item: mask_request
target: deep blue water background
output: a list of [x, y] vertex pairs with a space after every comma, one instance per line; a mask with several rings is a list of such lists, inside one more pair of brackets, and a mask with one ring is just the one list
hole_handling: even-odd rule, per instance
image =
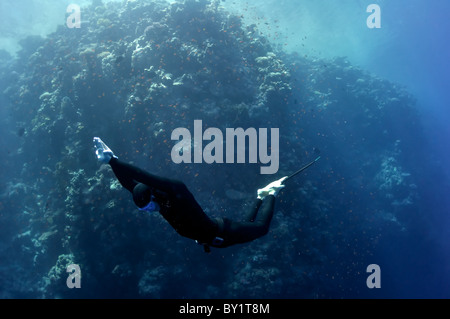
[[[363, 292], [363, 297], [409, 297], [450, 298], [450, 198], [450, 150], [449, 146], [450, 130], [448, 123], [450, 119], [450, 45], [448, 38], [450, 27], [447, 16], [450, 11], [450, 2], [445, 0], [381, 1], [284, 0], [280, 1], [259, 1], [255, 3], [240, 1], [226, 1], [222, 5], [242, 13], [249, 22], [256, 22], [273, 41], [280, 44], [288, 52], [298, 52], [303, 55], [331, 58], [335, 56], [347, 56], [350, 62], [382, 78], [405, 85], [418, 100], [418, 107], [430, 147], [426, 149], [416, 149], [417, 153], [427, 152], [431, 162], [423, 163], [424, 174], [436, 174], [434, 183], [427, 185], [427, 196], [415, 206], [430, 221], [427, 227], [412, 224], [407, 237], [392, 234], [379, 245], [372, 262], [380, 265], [382, 270], [382, 289]], [[60, 12], [64, 13], [67, 1], [58, 1], [58, 5], [50, 1], [29, 1], [20, 4], [12, 1], [3, 1], [0, 5], [0, 41], [2, 47], [13, 53], [16, 48], [15, 40], [29, 34], [52, 32], [56, 23], [61, 23]], [[17, 124], [9, 122], [4, 108], [0, 110], [1, 126], [1, 137], [7, 134], [13, 138], [0, 140], [0, 148], [9, 152], [14, 150], [21, 137], [9, 133], [17, 130]], [[364, 23], [367, 16], [365, 9], [369, 3], [378, 3], [382, 10], [382, 28], [378, 30], [369, 30]], [[21, 163], [10, 163], [7, 158], [5, 165], [13, 170], [2, 170], [0, 177], [3, 183], [12, 178], [14, 169], [20, 169]]]

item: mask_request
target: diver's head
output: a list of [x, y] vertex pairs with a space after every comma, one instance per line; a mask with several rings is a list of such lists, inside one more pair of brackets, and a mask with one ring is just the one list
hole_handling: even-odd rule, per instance
[[152, 198], [152, 192], [149, 186], [139, 183], [134, 187], [133, 192], [133, 200], [137, 207], [142, 208], [143, 208], [151, 202]]
[[152, 212], [156, 212], [160, 210], [160, 206], [158, 204], [154, 199], [151, 188], [146, 185], [139, 183], [134, 187], [133, 192], [133, 200], [139, 209], [141, 211]]

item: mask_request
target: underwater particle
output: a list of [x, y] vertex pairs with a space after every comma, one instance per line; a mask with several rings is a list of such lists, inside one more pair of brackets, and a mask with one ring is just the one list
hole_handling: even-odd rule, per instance
[[122, 56], [120, 56], [116, 58], [115, 62], [116, 64], [120, 64], [125, 58]]
[[237, 200], [241, 200], [245, 199], [249, 197], [249, 194], [237, 190], [231, 189], [229, 189], [225, 191], [226, 196], [230, 199]]
[[106, 208], [111, 209], [113, 209], [116, 205], [115, 200], [111, 200], [106, 204]]
[[17, 134], [19, 137], [23, 137], [23, 135], [24, 135], [26, 131], [24, 127], [22, 127], [18, 129]]

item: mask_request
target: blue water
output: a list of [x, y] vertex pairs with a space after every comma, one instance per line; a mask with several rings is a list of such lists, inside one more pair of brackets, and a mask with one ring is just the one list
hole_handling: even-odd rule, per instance
[[[290, 72], [300, 86], [291, 97], [288, 111], [292, 115], [285, 125], [289, 142], [281, 146], [281, 160], [286, 159], [284, 170], [293, 171], [297, 154], [288, 145], [313, 146], [322, 150], [322, 161], [304, 176], [305, 186], [300, 183], [280, 197], [279, 210], [273, 223], [273, 234], [243, 248], [235, 247], [206, 257], [201, 250], [171, 231], [162, 219], [116, 215], [132, 209], [126, 192], [108, 194], [121, 195], [115, 204], [114, 215], [105, 221], [103, 216], [113, 212], [107, 206], [112, 198], [101, 198], [98, 184], [89, 195], [89, 186], [79, 186], [83, 199], [55, 191], [56, 185], [67, 185], [59, 179], [49, 179], [47, 173], [55, 167], [60, 167], [60, 175], [71, 181], [73, 189], [78, 181], [61, 171], [76, 172], [78, 168], [85, 171], [75, 176], [85, 181], [98, 173], [94, 158], [86, 156], [76, 163], [84, 167], [77, 167], [69, 160], [57, 164], [53, 150], [66, 142], [63, 133], [49, 139], [32, 132], [37, 106], [18, 101], [12, 90], [0, 92], [0, 148], [4, 151], [4, 168], [0, 174], [0, 298], [125, 297], [164, 298], [450, 298], [450, 45], [447, 38], [450, 29], [447, 14], [450, 10], [448, 0], [360, 1], [356, 0], [333, 1], [334, 0], [220, 1], [220, 6], [242, 17], [244, 24], [254, 24], [279, 52], [293, 55], [286, 57], [286, 64], [299, 57]], [[370, 88], [387, 90], [382, 81], [389, 81], [391, 86], [404, 87], [417, 101], [418, 125], [412, 125], [395, 111], [376, 124], [392, 133], [391, 137], [370, 135], [358, 119], [351, 118], [358, 105], [348, 105], [348, 111], [314, 112], [302, 90], [311, 88], [308, 85], [300, 85], [303, 78], [313, 79], [320, 74], [334, 77], [334, 80], [342, 75], [325, 71], [335, 57], [345, 57], [348, 62], [381, 81]], [[0, 3], [0, 48], [14, 56], [21, 53], [19, 41], [30, 35], [49, 36], [65, 22], [65, 9], [73, 1], [3, 1]], [[248, 172], [240, 167], [217, 168], [192, 166], [187, 171], [193, 193], [208, 210], [234, 216], [246, 197], [247, 189], [272, 180], [270, 178], [256, 177], [255, 183], [241, 185], [235, 181]], [[126, 137], [133, 140], [131, 144], [120, 139], [126, 130], [117, 133], [112, 125], [102, 127], [95, 120], [82, 122], [91, 131], [80, 133], [80, 143], [74, 149], [86, 154], [91, 134], [107, 134], [126, 159], [160, 171], [186, 172], [167, 164], [163, 151], [155, 156], [156, 146], [139, 148], [146, 135], [152, 135], [153, 131], [133, 133]], [[102, 235], [81, 236], [79, 241], [63, 236], [69, 242], [62, 250], [61, 242], [45, 248], [39, 246], [41, 235], [53, 229], [47, 225], [55, 225], [60, 234], [70, 223], [55, 212], [74, 203], [92, 211], [103, 211], [102, 217], [92, 217]], [[91, 291], [71, 292], [45, 281], [59, 257], [72, 253], [96, 264], [96, 251], [89, 251], [90, 241], [102, 242], [94, 248], [109, 259], [90, 267], [83, 282]], [[403, 188], [388, 199], [371, 192], [379, 162], [369, 156], [396, 154], [399, 167], [414, 178], [408, 190], [417, 189], [411, 205], [397, 204], [408, 197]], [[369, 289], [365, 285], [366, 269], [369, 264], [378, 264], [381, 270], [381, 288]], [[368, 5], [374, 3], [381, 7], [381, 29], [370, 29], [366, 25]], [[6, 62], [0, 70], [0, 89], [12, 85]], [[399, 136], [401, 151], [392, 149], [392, 136]], [[13, 82], [27, 74], [23, 68], [16, 68]], [[108, 115], [116, 123], [123, 119], [117, 109]], [[176, 127], [170, 127], [170, 113], [160, 119], [168, 130]], [[159, 227], [151, 241], [145, 231], [156, 225]], [[186, 281], [178, 287], [180, 274], [186, 273]], [[320, 212], [321, 216], [309, 216], [304, 211]], [[80, 106], [82, 112], [91, 112], [87, 105]], [[362, 143], [359, 134], [374, 144]], [[153, 154], [155, 163], [148, 164], [147, 158]], [[68, 46], [76, 48], [81, 44], [72, 41]], [[310, 158], [302, 152], [302, 164]], [[48, 194], [58, 194], [60, 198], [47, 198]], [[218, 119], [218, 122], [232, 122], [233, 119]], [[133, 155], [133, 152], [145, 154], [145, 158]], [[34, 74], [33, 80], [47, 74]], [[301, 210], [302, 217], [290, 211]], [[306, 105], [299, 113], [297, 105]], [[374, 216], [383, 211], [383, 219]], [[221, 196], [226, 186], [228, 196]], [[213, 174], [217, 180], [203, 176]], [[373, 135], [383, 131], [374, 128]]]

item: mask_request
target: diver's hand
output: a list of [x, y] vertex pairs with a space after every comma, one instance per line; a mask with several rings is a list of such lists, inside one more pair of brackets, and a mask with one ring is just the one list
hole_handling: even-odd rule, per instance
[[284, 180], [288, 178], [288, 175], [284, 177], [271, 183], [265, 187], [261, 189], [258, 189], [257, 194], [257, 198], [263, 200], [266, 196], [270, 195], [277, 196], [280, 190], [286, 186], [282, 184]]

